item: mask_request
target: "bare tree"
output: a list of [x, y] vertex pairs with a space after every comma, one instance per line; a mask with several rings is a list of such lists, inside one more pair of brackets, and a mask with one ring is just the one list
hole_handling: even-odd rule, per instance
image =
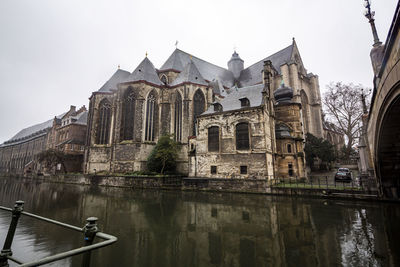
[[361, 130], [361, 120], [363, 113], [362, 94], [369, 94], [370, 90], [366, 90], [362, 85], [346, 84], [339, 82], [335, 83], [332, 83], [328, 86], [323, 98], [324, 109], [327, 116], [325, 119], [335, 125], [345, 136], [345, 144], [344, 155], [347, 159], [350, 155], [354, 146], [358, 140]]

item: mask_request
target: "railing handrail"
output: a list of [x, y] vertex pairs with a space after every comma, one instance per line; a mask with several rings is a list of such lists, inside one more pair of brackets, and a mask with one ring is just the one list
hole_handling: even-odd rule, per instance
[[[93, 237], [98, 237], [104, 240], [104, 241], [97, 243], [84, 246], [64, 252], [63, 252], [50, 256], [30, 262], [24, 263], [16, 258], [10, 256], [9, 254], [7, 257], [10, 260], [16, 262], [19, 266], [23, 267], [34, 266], [39, 266], [66, 258], [76, 255], [84, 253], [96, 249], [110, 245], [114, 243], [118, 240], [115, 236], [100, 232], [95, 232]], [[82, 228], [65, 223], [58, 221], [27, 212], [23, 211], [19, 213], [39, 220], [41, 220], [50, 223], [79, 232], [85, 233], [85, 228], [86, 226]], [[1, 206], [0, 205], [0, 209], [12, 212], [14, 211], [13, 209]], [[89, 223], [89, 219], [95, 220], [96, 222], [97, 218], [89, 218], [88, 221]]]

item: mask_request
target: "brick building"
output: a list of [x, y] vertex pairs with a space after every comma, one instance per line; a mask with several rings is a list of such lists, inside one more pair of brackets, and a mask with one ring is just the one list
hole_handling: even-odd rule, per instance
[[[70, 110], [45, 122], [31, 126], [22, 130], [9, 140], [0, 145], [0, 173], [22, 174], [25, 172], [41, 172], [41, 167], [35, 158], [39, 153], [48, 149], [57, 149], [65, 151], [67, 153], [84, 155], [84, 145], [86, 129], [87, 112], [85, 106], [76, 111], [74, 106], [71, 106]], [[82, 171], [83, 156], [80, 156], [80, 163], [70, 163], [71, 171]]]

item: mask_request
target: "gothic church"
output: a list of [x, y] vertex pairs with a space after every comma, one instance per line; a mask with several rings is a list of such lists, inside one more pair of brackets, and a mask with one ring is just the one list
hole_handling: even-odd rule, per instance
[[181, 148], [178, 161], [178, 171], [191, 177], [246, 178], [305, 177], [304, 137], [307, 132], [322, 138], [324, 134], [318, 76], [308, 72], [303, 64], [294, 38], [292, 44], [244, 69], [244, 62], [235, 51], [228, 63], [228, 69], [217, 66], [178, 49], [174, 51], [160, 68], [156, 69], [147, 56], [132, 73], [119, 69], [110, 78], [98, 91], [92, 93], [90, 98], [85, 158], [85, 173], [103, 172], [126, 173], [145, 170], [147, 158], [160, 136], [164, 133], [173, 134]]

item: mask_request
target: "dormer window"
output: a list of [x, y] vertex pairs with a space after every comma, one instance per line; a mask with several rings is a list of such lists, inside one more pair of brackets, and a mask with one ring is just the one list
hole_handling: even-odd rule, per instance
[[241, 107], [248, 107], [250, 106], [250, 102], [248, 98], [243, 98], [239, 99], [241, 102]]
[[215, 103], [213, 104], [214, 106], [214, 111], [217, 112], [222, 112], [223, 110], [223, 108], [221, 104], [219, 103]]

